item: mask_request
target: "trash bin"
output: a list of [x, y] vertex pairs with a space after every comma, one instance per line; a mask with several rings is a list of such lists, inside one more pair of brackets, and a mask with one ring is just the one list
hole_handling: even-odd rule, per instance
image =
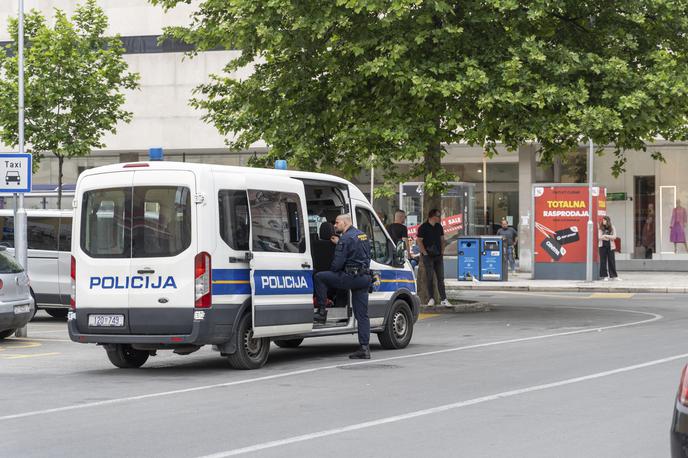
[[458, 274], [458, 280], [465, 281], [471, 281], [474, 279], [478, 279], [480, 275], [480, 246], [478, 237], [460, 236], [458, 239], [458, 266], [457, 270]]
[[507, 256], [506, 251], [507, 248], [505, 240], [499, 236], [480, 236], [480, 281], [504, 281], [508, 280]]

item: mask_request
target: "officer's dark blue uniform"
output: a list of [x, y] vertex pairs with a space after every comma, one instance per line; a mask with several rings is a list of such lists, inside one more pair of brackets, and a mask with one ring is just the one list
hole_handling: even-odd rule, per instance
[[319, 312], [316, 316], [316, 320], [323, 321], [326, 316], [325, 307], [328, 289], [343, 289], [352, 291], [352, 304], [355, 317], [358, 323], [358, 338], [360, 346], [368, 347], [370, 334], [370, 324], [368, 314], [368, 292], [371, 280], [369, 269], [370, 263], [370, 244], [366, 234], [351, 225], [341, 236], [336, 246], [334, 258], [331, 264], [330, 271], [317, 272], [314, 279], [314, 286]]

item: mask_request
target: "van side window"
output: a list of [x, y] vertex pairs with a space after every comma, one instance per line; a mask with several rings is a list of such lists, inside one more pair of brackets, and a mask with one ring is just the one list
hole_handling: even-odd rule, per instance
[[27, 222], [28, 244], [28, 249], [41, 250], [57, 251], [58, 247], [59, 218], [53, 217], [29, 217]]
[[90, 256], [104, 258], [110, 257], [123, 258], [130, 257], [131, 240], [130, 236], [131, 188], [111, 188], [84, 192], [83, 197], [80, 242], [83, 251]]
[[298, 194], [259, 190], [249, 190], [248, 194], [251, 207], [252, 234], [253, 250], [261, 252], [279, 252], [304, 253], [306, 246], [301, 204]]
[[59, 230], [58, 251], [71, 251], [71, 241], [72, 221], [72, 217], [61, 217], [60, 220]]
[[358, 207], [356, 209], [356, 227], [367, 235], [370, 241], [371, 251], [371, 259], [379, 263], [388, 264], [392, 264], [392, 253], [390, 249], [390, 244], [382, 228], [369, 210]]
[[250, 229], [249, 222], [248, 201], [246, 191], [226, 190], [220, 190], [218, 194], [219, 216], [219, 224], [221, 237], [228, 246], [235, 250], [249, 250], [249, 235]]
[[11, 248], [15, 247], [14, 246], [14, 226], [13, 217], [9, 216], [0, 216], [0, 246]]

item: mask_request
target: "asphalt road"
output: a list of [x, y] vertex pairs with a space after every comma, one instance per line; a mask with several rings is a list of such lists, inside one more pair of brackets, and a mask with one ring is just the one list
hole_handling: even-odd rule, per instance
[[185, 357], [162, 351], [139, 370], [116, 370], [99, 347], [69, 342], [64, 323], [42, 315], [29, 326], [29, 339], [8, 339], [0, 344], [0, 440], [2, 456], [68, 456], [189, 457], [242, 455], [268, 457], [422, 456], [471, 457], [668, 457], [668, 429], [681, 367], [688, 362], [688, 296], [611, 294], [585, 295], [468, 293], [464, 294], [493, 304], [490, 312], [427, 316], [417, 323], [412, 344], [405, 350], [386, 351], [374, 344], [372, 361], [351, 363], [345, 356], [355, 348], [355, 336], [309, 339], [299, 349], [272, 348], [268, 366], [255, 372], [230, 370], [225, 360], [209, 348]]

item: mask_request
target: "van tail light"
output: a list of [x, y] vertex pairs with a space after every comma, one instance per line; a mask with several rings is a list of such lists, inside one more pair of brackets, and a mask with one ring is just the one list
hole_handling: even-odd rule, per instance
[[681, 378], [679, 388], [678, 399], [680, 403], [684, 406], [688, 407], [688, 365], [683, 368], [681, 375]]
[[206, 252], [201, 252], [196, 255], [195, 260], [195, 308], [211, 308], [211, 256]]
[[70, 310], [76, 310], [76, 302], [75, 298], [76, 294], [76, 262], [74, 256], [71, 256], [70, 276], [71, 280]]

